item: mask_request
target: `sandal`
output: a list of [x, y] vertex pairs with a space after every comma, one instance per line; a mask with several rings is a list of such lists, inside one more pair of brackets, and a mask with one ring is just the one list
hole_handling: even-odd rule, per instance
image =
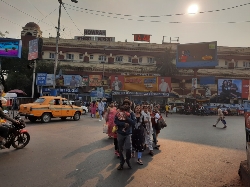
[[143, 165], [143, 163], [141, 159], [138, 159], [137, 162], [139, 165]]
[[150, 151], [148, 154], [152, 156], [154, 155], [153, 151]]

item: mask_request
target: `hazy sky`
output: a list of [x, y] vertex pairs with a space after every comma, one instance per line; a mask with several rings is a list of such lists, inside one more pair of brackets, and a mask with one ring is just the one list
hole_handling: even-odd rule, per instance
[[[250, 22], [245, 22], [250, 20], [250, 4], [239, 6], [246, 3], [250, 3], [250, 0], [78, 0], [77, 5], [69, 0], [63, 0], [65, 7], [74, 22], [73, 23], [63, 8], [62, 11], [61, 24], [65, 31], [61, 30], [61, 36], [65, 38], [70, 38], [83, 35], [84, 29], [98, 29], [107, 31], [107, 36], [116, 38], [116, 41], [125, 41], [132, 42], [133, 38], [132, 34], [151, 34], [151, 43], [161, 43], [163, 36], [167, 36], [164, 41], [168, 42], [170, 37], [180, 37], [180, 43], [190, 43], [214, 41], [218, 41], [218, 46], [250, 47]], [[58, 15], [58, 0], [0, 0], [0, 31], [4, 32], [9, 31], [8, 37], [20, 38], [22, 27], [29, 22], [34, 22], [38, 24], [43, 32], [44, 37], [52, 36], [56, 36], [56, 30]], [[193, 4], [197, 4], [199, 8], [198, 11], [221, 10], [202, 14], [190, 15], [161, 16], [160, 15], [187, 13], [188, 7]], [[138, 17], [140, 16], [159, 16], [161, 17]], [[81, 11], [76, 11], [68, 8], [73, 8]], [[96, 11], [87, 11], [84, 9], [90, 9]], [[239, 7], [228, 9], [226, 8], [240, 6]], [[170, 22], [183, 22], [181, 23], [168, 23]], [[108, 14], [114, 13], [122, 15]], [[149, 22], [151, 21], [161, 21], [159, 22]], [[238, 22], [236, 23], [226, 23], [228, 22]], [[77, 9], [71, 6], [77, 6]], [[123, 16], [125, 15], [133, 15], [131, 16]]]

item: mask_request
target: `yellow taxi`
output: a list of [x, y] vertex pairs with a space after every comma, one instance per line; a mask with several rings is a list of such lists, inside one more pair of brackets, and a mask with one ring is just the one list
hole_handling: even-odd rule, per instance
[[36, 120], [40, 119], [42, 122], [47, 123], [51, 121], [51, 118], [60, 118], [65, 121], [67, 117], [71, 117], [72, 118], [76, 121], [78, 121], [83, 112], [82, 108], [71, 104], [66, 98], [51, 96], [44, 96], [37, 99], [37, 100], [32, 103], [22, 104], [20, 105], [19, 114], [22, 116], [26, 116], [31, 122], [35, 122]]

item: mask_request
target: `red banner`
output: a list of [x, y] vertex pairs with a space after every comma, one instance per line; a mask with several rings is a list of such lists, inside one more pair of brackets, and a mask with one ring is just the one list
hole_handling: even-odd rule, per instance
[[163, 92], [171, 92], [171, 77], [158, 77], [158, 91]]
[[143, 41], [150, 42], [150, 35], [140, 34], [134, 34], [134, 41]]
[[242, 98], [248, 99], [250, 97], [249, 92], [249, 88], [250, 80], [242, 80]]
[[115, 91], [124, 90], [124, 76], [120, 75], [115, 75], [117, 76], [112, 75], [111, 78], [111, 89]]

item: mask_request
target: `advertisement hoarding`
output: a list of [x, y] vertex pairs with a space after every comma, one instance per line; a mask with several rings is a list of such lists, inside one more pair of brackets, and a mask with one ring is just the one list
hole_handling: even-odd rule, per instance
[[37, 38], [33, 40], [30, 40], [29, 43], [29, 47], [28, 60], [33, 60], [38, 58], [38, 38]]
[[242, 94], [242, 80], [234, 79], [218, 79], [218, 95], [221, 97], [230, 99], [235, 98], [241, 98]]
[[0, 57], [16, 57], [21, 58], [22, 46], [22, 41], [17, 39], [10, 39], [4, 38], [0, 38]]
[[124, 77], [123, 75], [119, 75], [113, 76], [112, 74], [111, 79], [111, 89], [116, 91], [123, 90], [124, 90]]
[[124, 90], [135, 91], [140, 91], [144, 92], [153, 91], [158, 91], [157, 77], [145, 76], [124, 76]]
[[82, 76], [82, 86], [89, 86], [89, 77], [87, 76]]
[[250, 94], [249, 88], [250, 90], [249, 83], [250, 85], [250, 80], [242, 80], [242, 98], [248, 99], [250, 97], [249, 92]]
[[98, 41], [102, 41], [115, 42], [115, 37], [95, 37], [95, 40]]
[[37, 73], [36, 84], [38, 86], [45, 86], [46, 85], [47, 73]]
[[82, 84], [82, 77], [79, 75], [56, 75], [56, 86], [63, 86], [71, 88], [76, 88], [81, 86]]
[[156, 91], [165, 92], [171, 92], [171, 78], [169, 77], [158, 77], [158, 90]]
[[102, 75], [89, 75], [89, 86], [101, 86], [102, 84]]
[[213, 76], [208, 76], [204, 77], [200, 77], [200, 85], [204, 85], [202, 86], [210, 84], [215, 84], [215, 77]]
[[75, 36], [74, 39], [88, 41], [94, 41], [95, 39], [95, 37], [87, 36]]
[[150, 36], [152, 35], [142, 34], [133, 34], [134, 36], [134, 41], [141, 41], [150, 42]]
[[179, 68], [199, 68], [214, 67], [218, 65], [217, 56], [217, 42], [215, 41], [213, 42], [194, 43], [186, 44], [181, 44], [177, 45], [176, 63], [176, 67]]

